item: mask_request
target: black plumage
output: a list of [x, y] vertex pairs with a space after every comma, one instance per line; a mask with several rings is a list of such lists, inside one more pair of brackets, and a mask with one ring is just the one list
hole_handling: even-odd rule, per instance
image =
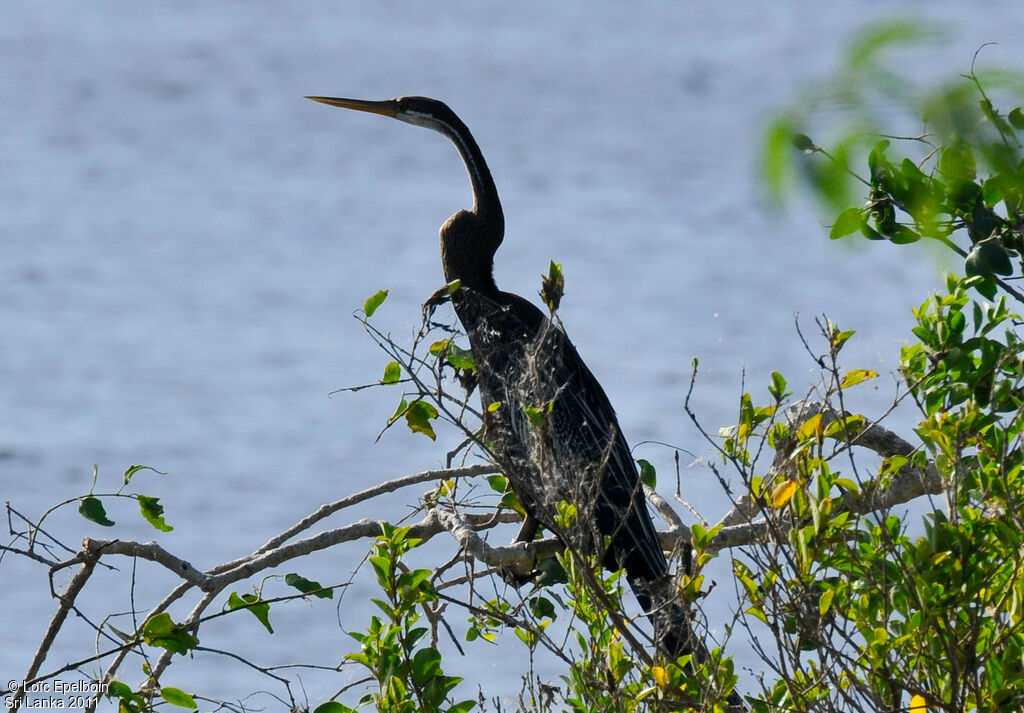
[[[504, 237], [504, 219], [497, 191], [480, 149], [464, 123], [443, 102], [423, 97], [407, 97], [379, 102], [318, 97], [309, 97], [326, 104], [381, 114], [439, 131], [455, 143], [470, 175], [474, 200], [473, 209], [457, 212], [441, 227], [441, 256], [446, 279], [461, 284], [450, 297], [457, 315], [466, 330], [477, 367], [487, 443], [528, 514], [520, 538], [531, 539], [540, 523], [580, 552], [599, 555], [610, 570], [624, 569], [631, 588], [652, 620], [662, 650], [673, 656], [693, 651], [688, 618], [675, 593], [669, 567], [647, 507], [637, 470], [609, 399], [564, 332], [530, 302], [516, 295], [498, 290], [492, 275], [494, 255]], [[577, 506], [576, 522], [567, 530], [556, 525], [556, 507], [563, 500]]]

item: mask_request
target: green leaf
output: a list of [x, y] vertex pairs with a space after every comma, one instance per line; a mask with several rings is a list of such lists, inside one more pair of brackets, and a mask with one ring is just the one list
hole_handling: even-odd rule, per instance
[[165, 477], [168, 474], [146, 465], [132, 465], [123, 473], [123, 485], [127, 485], [135, 474], [144, 470], [148, 470]]
[[487, 476], [486, 479], [492, 490], [498, 493], [504, 493], [507, 488], [507, 479], [505, 476], [496, 474], [496, 475]]
[[395, 412], [388, 420], [389, 424], [394, 422], [406, 412], [409, 406], [407, 400], [403, 397], [400, 402]]
[[636, 461], [640, 468], [640, 479], [643, 484], [653, 489], [656, 487], [656, 471], [654, 466], [648, 461], [644, 459], [639, 459]]
[[497, 411], [501, 406], [501, 402], [496, 401], [488, 404], [487, 410], [489, 413], [493, 413]]
[[[119, 708], [122, 711], [145, 710], [147, 705], [146, 700], [134, 693], [128, 685], [120, 681], [112, 680], [108, 685], [106, 696], [111, 699], [117, 699], [123, 702]], [[134, 704], [134, 708], [130, 707]]]
[[941, 28], [934, 24], [923, 23], [919, 20], [893, 20], [870, 25], [858, 34], [847, 49], [847, 62], [851, 68], [863, 70], [879, 61], [879, 54], [884, 50], [891, 47], [938, 40], [942, 35]]
[[853, 480], [846, 478], [839, 478], [834, 481], [835, 485], [852, 494], [857, 495], [860, 491], [858, 484]]
[[429, 421], [438, 417], [438, 411], [433, 405], [426, 401], [422, 400], [417, 400], [409, 404], [405, 412], [405, 416], [409, 428], [414, 432], [422, 433], [427, 436], [432, 440], [436, 440], [436, 435]]
[[878, 377], [878, 373], [871, 370], [863, 369], [855, 369], [847, 373], [844, 377], [841, 383], [841, 388], [848, 388], [868, 380]]
[[794, 133], [791, 138], [791, 143], [795, 149], [809, 153], [814, 151], [816, 147], [814, 143], [807, 135], [800, 133]]
[[541, 406], [524, 406], [523, 409], [532, 425], [536, 428], [541, 428], [544, 424], [546, 417], [546, 411], [548, 410]]
[[137, 495], [142, 516], [156, 529], [163, 532], [173, 531], [173, 527], [166, 523], [163, 517], [164, 508], [159, 503], [159, 498], [151, 497], [143, 495]]
[[397, 583], [398, 587], [406, 596], [415, 591], [421, 590], [425, 592], [430, 592], [431, 590], [429, 583], [424, 584], [429, 576], [432, 574], [432, 570], [422, 569], [403, 572], [400, 576]]
[[196, 709], [197, 705], [193, 697], [180, 689], [171, 687], [162, 687], [160, 690], [161, 697], [168, 703], [180, 707], [192, 709]]
[[989, 242], [980, 245], [986, 260], [991, 265], [993, 273], [1003, 276], [1008, 276], [1013, 274], [1013, 267], [1008, 254], [1001, 244], [994, 242]]
[[942, 151], [938, 165], [940, 173], [948, 185], [948, 189], [951, 193], [965, 190], [965, 184], [970, 184], [976, 176], [976, 163], [971, 149], [962, 141], [948, 146]]
[[772, 381], [772, 385], [768, 387], [770, 393], [777, 402], [783, 400], [786, 395], [785, 389], [787, 384], [786, 379], [778, 372], [772, 372], [771, 377]]
[[975, 245], [968, 256], [965, 263], [965, 270], [968, 276], [978, 275], [985, 277], [991, 277], [995, 274], [1007, 276], [1013, 274], [1013, 267], [1009, 257], [1004, 248], [998, 242], [986, 242]]
[[998, 287], [993, 279], [989, 277], [982, 281], [974, 285], [975, 289], [989, 300], [994, 300], [998, 291]]
[[759, 607], [753, 606], [744, 611], [747, 614], [749, 614], [757, 618], [763, 622], [763, 623], [768, 624], [768, 620], [762, 609]]
[[110, 698], [121, 698], [133, 696], [134, 694], [131, 688], [126, 684], [120, 681], [113, 680], [109, 682], [106, 693]]
[[877, 143], [870, 152], [868, 158], [868, 162], [873, 182], [879, 180], [889, 172], [890, 164], [885, 156], [885, 152], [890, 144], [889, 140], [884, 140]]
[[317, 706], [312, 713], [357, 713], [356, 709], [351, 708], [335, 701], [329, 701]]
[[471, 350], [462, 348], [453, 343], [449, 347], [446, 354], [446, 361], [457, 369], [470, 370], [475, 368], [475, 362]]
[[542, 619], [546, 618], [554, 620], [557, 615], [556, 610], [552, 601], [546, 597], [542, 596], [536, 596], [528, 601], [531, 613], [538, 619]]
[[997, 176], [983, 182], [982, 187], [982, 195], [985, 205], [990, 208], [1003, 201], [1006, 195], [1006, 187], [1002, 176]]
[[806, 420], [798, 429], [796, 435], [798, 439], [802, 441], [818, 435], [822, 432], [821, 422], [822, 418], [822, 413], [817, 413]]
[[715, 526], [710, 529], [706, 529], [698, 523], [694, 523], [691, 527], [691, 538], [694, 548], [698, 550], [704, 549], [718, 534], [721, 530], [722, 526]]
[[443, 357], [453, 366], [458, 369], [464, 369], [469, 370], [475, 368], [475, 362], [471, 350], [462, 348], [457, 345], [450, 339], [445, 339], [433, 343], [429, 346], [428, 350], [430, 354], [436, 357]]
[[364, 311], [367, 318], [372, 316], [385, 300], [388, 295], [388, 290], [380, 290], [364, 302]]
[[382, 587], [388, 587], [393, 570], [392, 561], [389, 557], [382, 555], [374, 555], [367, 558], [373, 568]]
[[793, 173], [793, 166], [791, 138], [795, 132], [792, 121], [788, 118], [780, 117], [768, 128], [763, 143], [764, 148], [761, 158], [761, 169], [765, 184], [769, 190], [772, 198], [776, 201], [780, 201]]
[[556, 263], [551, 259], [549, 267], [549, 272], [547, 276], [542, 276], [542, 287], [540, 295], [547, 306], [553, 311], [557, 310], [564, 293], [565, 282], [561, 264]]
[[148, 619], [144, 625], [142, 631], [143, 641], [149, 645], [165, 649], [173, 653], [184, 654], [198, 645], [198, 640], [186, 631], [181, 625], [175, 624], [168, 613], [163, 612]]
[[449, 296], [454, 294], [461, 286], [461, 280], [455, 279], [446, 284], [447, 292]]
[[866, 238], [870, 240], [883, 240], [884, 238], [880, 233], [870, 226], [865, 222], [860, 228], [862, 235]]
[[564, 530], [569, 530], [575, 521], [578, 514], [578, 509], [575, 504], [564, 501], [561, 501], [556, 504], [556, 513], [555, 524], [560, 528]]
[[1015, 129], [1024, 130], [1024, 116], [1020, 107], [1016, 107], [1010, 111], [1008, 116], [1009, 122]]
[[860, 230], [866, 223], [866, 219], [864, 209], [855, 207], [845, 210], [837, 216], [836, 220], [831, 229], [829, 235], [830, 239], [837, 239]]
[[290, 573], [285, 576], [285, 581], [286, 585], [290, 586], [306, 594], [312, 594], [318, 598], [329, 599], [333, 599], [333, 589], [324, 589], [322, 584], [316, 581], [309, 580], [295, 573]]
[[422, 648], [415, 653], [412, 662], [412, 670], [414, 678], [420, 683], [424, 683], [429, 679], [437, 675], [441, 672], [441, 656], [436, 650], [428, 648]]
[[234, 610], [243, 608], [247, 609], [262, 623], [269, 633], [274, 634], [273, 629], [269, 621], [269, 613], [270, 605], [266, 603], [257, 595], [253, 593], [244, 594], [240, 596], [233, 591], [229, 596], [226, 606], [226, 610]]
[[103, 526], [108, 527], [115, 525], [115, 522], [108, 519], [101, 501], [98, 498], [91, 496], [83, 498], [79, 507], [79, 512], [82, 516], [91, 521]]
[[909, 462], [907, 457], [897, 454], [885, 458], [880, 468], [879, 477], [893, 474], [900, 470]]
[[381, 383], [387, 385], [396, 383], [400, 380], [401, 374], [401, 365], [396, 361], [391, 361], [386, 365]]
[[837, 351], [841, 349], [844, 344], [855, 334], [855, 330], [836, 331], [832, 335], [832, 345]]
[[910, 244], [920, 240], [921, 235], [912, 229], [904, 225], [894, 224], [888, 229], [888, 234], [891, 240], [895, 244]]
[[473, 700], [466, 700], [455, 704], [448, 708], [446, 713], [469, 713], [477, 705], [477, 701]]

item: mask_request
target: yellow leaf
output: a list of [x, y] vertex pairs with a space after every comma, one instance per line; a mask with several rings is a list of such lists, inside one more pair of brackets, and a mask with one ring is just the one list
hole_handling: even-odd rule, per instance
[[927, 713], [926, 701], [923, 696], [916, 694], [911, 698], [910, 707], [910, 713]]
[[797, 481], [790, 479], [774, 487], [772, 495], [772, 504], [774, 508], [779, 509], [786, 505], [796, 492], [798, 485]]
[[801, 425], [797, 432], [797, 438], [800, 440], [805, 440], [810, 438], [811, 436], [819, 434], [821, 430], [821, 424], [822, 414], [818, 413], [811, 417]]
[[878, 373], [871, 370], [861, 369], [856, 369], [849, 372], [845, 375], [841, 384], [841, 388], [846, 388], [877, 377]]
[[666, 671], [663, 667], [657, 666], [652, 666], [651, 671], [652, 675], [659, 687], [663, 689], [667, 687], [668, 683], [668, 676]]

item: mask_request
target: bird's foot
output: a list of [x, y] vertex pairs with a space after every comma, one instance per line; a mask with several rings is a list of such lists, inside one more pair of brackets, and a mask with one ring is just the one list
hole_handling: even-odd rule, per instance
[[497, 568], [497, 573], [505, 583], [518, 589], [522, 586], [536, 581], [536, 580], [541, 573], [538, 569], [525, 573], [517, 567], [513, 566], [501, 566]]
[[[525, 584], [535, 581], [543, 573], [536, 566], [536, 561], [531, 557], [529, 563], [525, 562], [525, 557], [517, 558], [507, 564], [499, 565], [496, 570], [500, 577], [509, 585], [518, 588]], [[517, 538], [511, 546], [523, 551], [527, 551], [529, 541]], [[528, 532], [531, 527], [532, 518], [527, 517], [527, 523], [524, 527]]]
[[423, 311], [425, 319], [429, 320], [436, 308], [450, 300], [451, 293], [448, 284], [436, 290], [423, 304]]

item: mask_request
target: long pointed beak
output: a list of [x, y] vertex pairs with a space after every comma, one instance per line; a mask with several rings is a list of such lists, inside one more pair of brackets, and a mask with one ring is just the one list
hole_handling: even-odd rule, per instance
[[306, 96], [305, 98], [321, 103], [338, 107], [388, 116], [394, 118], [398, 112], [398, 104], [396, 100], [374, 101], [316, 96]]

